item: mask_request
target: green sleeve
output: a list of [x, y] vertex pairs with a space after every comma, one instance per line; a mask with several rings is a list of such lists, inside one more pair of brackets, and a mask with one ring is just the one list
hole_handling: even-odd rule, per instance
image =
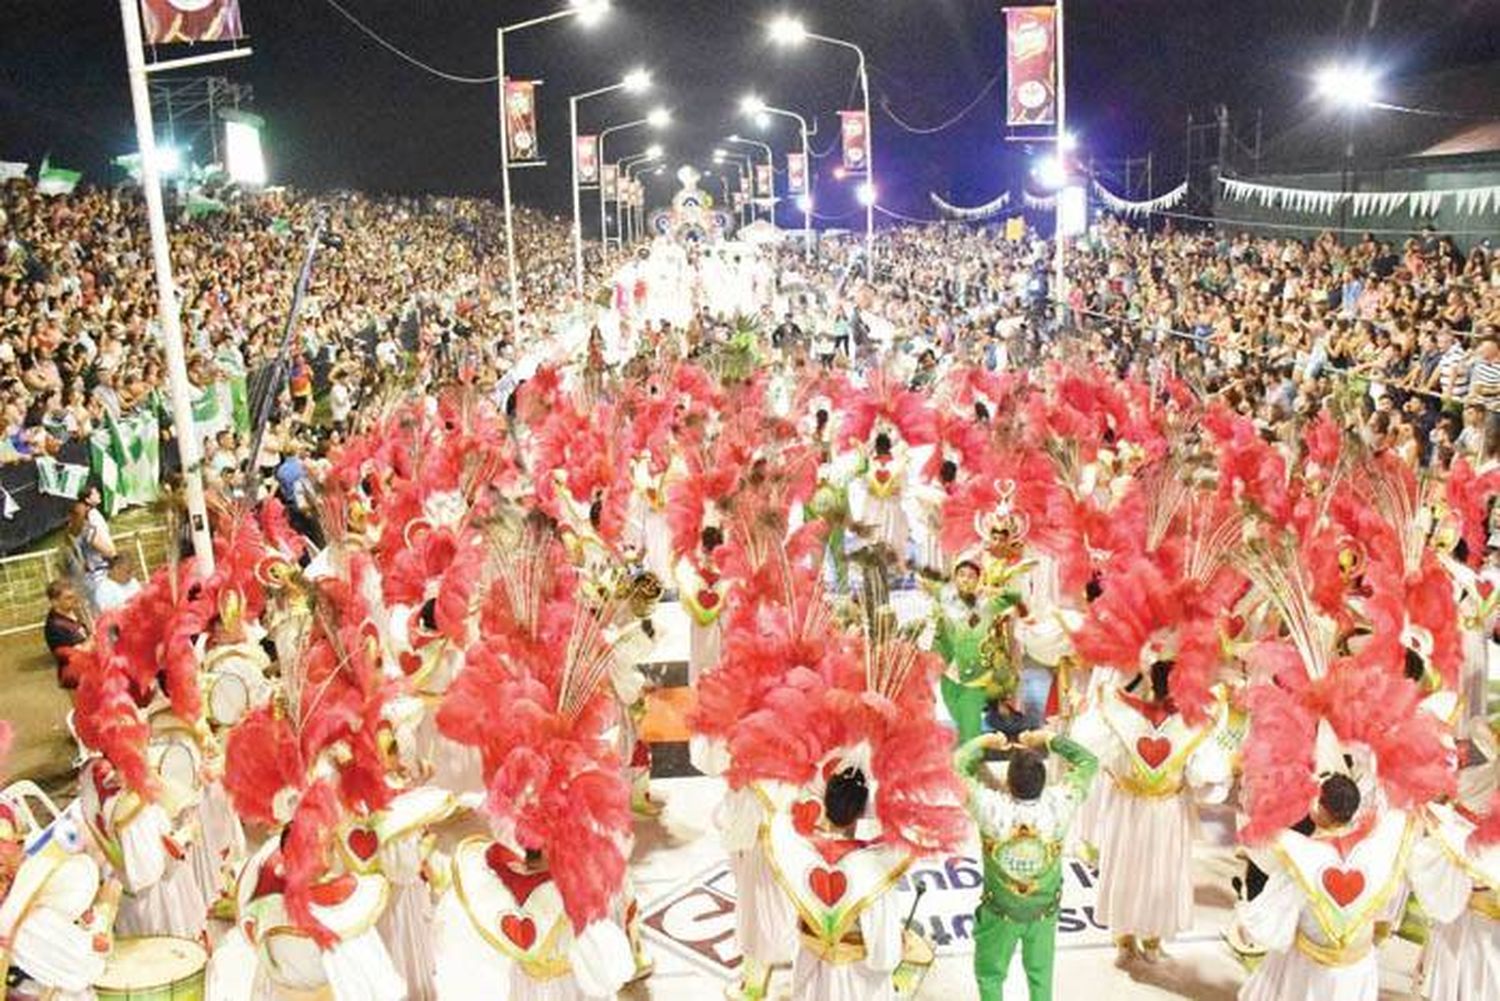
[[991, 611], [997, 615], [1003, 614], [1021, 603], [1022, 598], [1020, 592], [1014, 589], [1008, 588], [991, 599]]
[[953, 644], [952, 627], [947, 617], [939, 613], [935, 615], [935, 622], [933, 638], [933, 650], [946, 662], [951, 662], [953, 658]]
[[969, 804], [974, 805], [978, 803], [983, 787], [977, 777], [977, 770], [984, 759], [986, 735], [968, 740], [955, 754], [953, 761], [954, 769], [965, 786]]
[[1055, 753], [1069, 766], [1062, 780], [1069, 786], [1071, 794], [1080, 802], [1086, 797], [1088, 789], [1098, 770], [1098, 758], [1086, 748], [1064, 736], [1059, 735], [1053, 737], [1049, 743], [1049, 750]]

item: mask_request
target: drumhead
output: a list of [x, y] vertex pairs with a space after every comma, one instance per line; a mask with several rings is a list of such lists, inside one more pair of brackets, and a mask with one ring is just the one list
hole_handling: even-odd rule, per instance
[[220, 726], [233, 726], [243, 719], [249, 708], [249, 692], [244, 680], [234, 674], [220, 674], [215, 679], [210, 690], [208, 701], [210, 715], [214, 723]]
[[153, 757], [158, 774], [167, 782], [185, 791], [192, 791], [198, 787], [199, 755], [195, 747], [183, 740], [158, 740], [152, 744]]
[[208, 958], [205, 949], [195, 941], [170, 937], [117, 938], [107, 960], [104, 972], [94, 986], [101, 991], [138, 991], [167, 986], [203, 974]]

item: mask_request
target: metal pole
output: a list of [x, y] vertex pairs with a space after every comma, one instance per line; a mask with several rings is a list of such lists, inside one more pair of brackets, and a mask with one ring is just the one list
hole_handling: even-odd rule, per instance
[[520, 299], [518, 285], [509, 158], [508, 113], [506, 102], [505, 29], [500, 27], [496, 32], [497, 42], [497, 69], [499, 93], [500, 128], [500, 146], [507, 267], [512, 333], [512, 337], [520, 338]]
[[[877, 191], [873, 147], [873, 120], [870, 103], [868, 77], [864, 52], [860, 47], [854, 46], [859, 58], [859, 73], [864, 105], [866, 136], [866, 175], [869, 188], [869, 203], [866, 207], [866, 240], [867, 278], [873, 283], [875, 276], [874, 266], [875, 258], [873, 233], [876, 196]], [[1061, 0], [1058, 0], [1058, 15], [1059, 27], [1061, 22]]]
[[625, 240], [624, 231], [622, 223], [622, 204], [621, 193], [618, 189], [618, 179], [615, 203], [615, 223], [617, 247], [623, 251], [625, 244]]
[[[1056, 14], [1055, 21], [1057, 52], [1057, 130], [1056, 153], [1065, 170], [1064, 149], [1066, 130], [1066, 97], [1064, 23], [1064, 0], [1056, 0]], [[1067, 297], [1065, 263], [1065, 241], [1062, 229], [1062, 190], [1055, 195], [1056, 204], [1054, 265], [1058, 321], [1060, 325], [1067, 321]]]
[[161, 192], [138, 3], [134, 0], [120, 0], [120, 5], [132, 103], [141, 158], [142, 188], [146, 203], [157, 292], [159, 318], [175, 429], [179, 448], [193, 546], [199, 573], [206, 576], [215, 571], [214, 553], [209, 529], [201, 470], [201, 446], [194, 423], [179, 310], [171, 267], [169, 242]]
[[609, 245], [606, 209], [606, 193], [603, 179], [604, 175], [605, 159], [605, 133], [609, 130], [602, 130], [598, 140], [599, 188], [600, 239], [602, 251], [607, 254]]
[[573, 239], [575, 266], [575, 290], [581, 299], [584, 291], [584, 277], [579, 178], [578, 171], [578, 146], [577, 113], [578, 97], [570, 97], [570, 138], [572, 177]]

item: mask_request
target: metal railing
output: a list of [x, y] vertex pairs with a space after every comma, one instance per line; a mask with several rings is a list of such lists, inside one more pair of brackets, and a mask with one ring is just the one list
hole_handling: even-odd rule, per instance
[[[41, 551], [0, 558], [0, 638], [41, 628], [45, 622], [49, 607], [46, 595], [48, 584], [57, 577], [68, 575], [68, 560], [65, 548], [59, 547]], [[134, 562], [134, 575], [143, 581], [167, 559], [168, 534], [165, 529], [157, 526], [114, 535], [117, 551]]]

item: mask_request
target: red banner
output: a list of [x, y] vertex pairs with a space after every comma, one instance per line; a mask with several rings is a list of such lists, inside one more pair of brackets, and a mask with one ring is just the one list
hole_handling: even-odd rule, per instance
[[861, 110], [839, 112], [841, 124], [843, 168], [848, 172], [862, 172], [868, 170], [868, 123], [865, 113]]
[[1043, 125], [1056, 123], [1055, 65], [1056, 61], [1056, 36], [1055, 7], [1016, 7], [1005, 9], [1007, 24], [1007, 124], [1012, 126]]
[[508, 158], [511, 163], [521, 163], [538, 160], [539, 154], [535, 93], [535, 82], [527, 80], [506, 80], [504, 88], [504, 125], [506, 132]]
[[152, 45], [183, 43], [230, 41], [243, 37], [238, 0], [141, 0], [145, 41]]
[[768, 164], [758, 164], [755, 168], [755, 198], [769, 198], [774, 197], [774, 190], [772, 166]]
[[603, 198], [607, 201], [617, 200], [617, 188], [619, 181], [619, 169], [617, 163], [607, 163], [602, 166], [601, 177], [601, 185], [603, 189]]
[[583, 185], [591, 185], [599, 183], [598, 140], [597, 135], [578, 135], [576, 139], [576, 159], [578, 184]]
[[797, 195], [805, 194], [807, 190], [807, 167], [805, 154], [797, 152], [787, 153], [787, 164], [788, 190], [790, 194]]

